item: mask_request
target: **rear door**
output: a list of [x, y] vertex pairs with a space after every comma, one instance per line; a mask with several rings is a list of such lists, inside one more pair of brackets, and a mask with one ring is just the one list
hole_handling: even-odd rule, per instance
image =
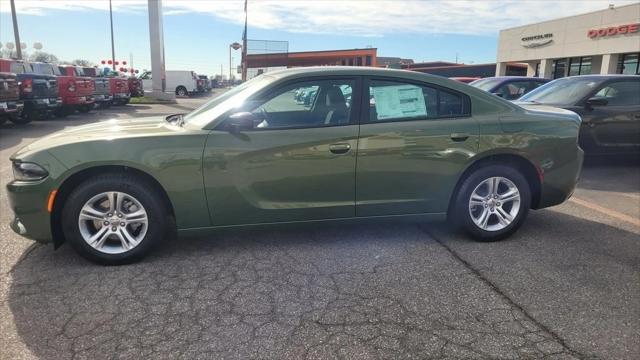
[[358, 147], [356, 186], [356, 216], [366, 216], [429, 213], [446, 212], [450, 194], [459, 175], [470, 158], [477, 152], [479, 127], [471, 115], [470, 100], [465, 94], [432, 84], [378, 77], [367, 79], [364, 86], [365, 100]]
[[607, 104], [588, 107], [582, 113], [591, 139], [600, 150], [609, 151], [640, 149], [640, 78], [614, 80], [606, 83], [597, 90], [594, 97], [607, 99]]
[[[255, 118], [252, 128], [238, 132], [230, 132], [224, 123], [210, 133], [204, 152], [204, 180], [212, 224], [216, 226], [225, 225], [267, 223], [353, 217], [355, 213], [355, 174], [358, 127], [357, 123], [358, 109], [346, 96], [347, 92], [357, 94], [360, 81], [358, 77], [324, 77], [317, 79], [297, 80], [280, 86], [248, 102], [239, 111], [251, 112]], [[298, 101], [295, 95], [305, 89], [316, 89], [316, 95], [308, 106]]]

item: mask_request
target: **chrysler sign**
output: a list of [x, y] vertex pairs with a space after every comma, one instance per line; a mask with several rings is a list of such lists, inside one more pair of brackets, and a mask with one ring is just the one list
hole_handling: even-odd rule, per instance
[[588, 30], [587, 35], [589, 38], [594, 39], [619, 35], [632, 34], [640, 32], [640, 26], [639, 22], [634, 24], [629, 24], [618, 26], [595, 29]]
[[545, 34], [536, 35], [532, 36], [529, 36], [521, 38], [521, 45], [526, 48], [533, 48], [543, 46], [549, 44], [553, 41], [553, 33], [547, 33]]

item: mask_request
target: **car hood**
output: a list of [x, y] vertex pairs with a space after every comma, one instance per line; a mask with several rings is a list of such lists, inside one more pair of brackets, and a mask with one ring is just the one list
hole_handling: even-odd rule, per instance
[[59, 146], [77, 143], [83, 143], [95, 141], [112, 141], [127, 138], [134, 138], [156, 136], [162, 136], [184, 130], [182, 128], [171, 124], [167, 123], [164, 116], [151, 117], [122, 120], [109, 120], [80, 126], [76, 126], [68, 129], [62, 130], [37, 140], [16, 152], [11, 158], [20, 158], [34, 152], [52, 149]]

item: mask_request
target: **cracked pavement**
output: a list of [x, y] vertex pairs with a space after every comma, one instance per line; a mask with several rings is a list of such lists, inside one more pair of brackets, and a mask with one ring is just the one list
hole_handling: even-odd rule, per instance
[[[214, 359], [335, 359], [435, 359], [448, 358], [553, 359], [598, 358], [635, 359], [640, 355], [640, 226], [571, 202], [550, 209], [532, 212], [523, 229], [508, 241], [478, 244], [442, 225], [375, 221], [357, 224], [319, 224], [220, 230], [211, 236], [168, 241], [141, 263], [118, 267], [97, 266], [80, 258], [66, 245], [53, 252], [52, 245], [37, 245], [14, 234], [8, 227], [10, 215], [4, 187], [11, 177], [8, 155], [35, 138], [65, 126], [72, 126], [97, 119], [175, 112], [170, 106], [129, 106], [61, 121], [36, 122], [22, 129], [2, 127], [0, 135], [0, 359]], [[611, 164], [587, 166], [577, 196], [631, 217], [640, 218], [640, 167], [636, 164]], [[205, 99], [181, 100], [181, 107], [194, 107]]]

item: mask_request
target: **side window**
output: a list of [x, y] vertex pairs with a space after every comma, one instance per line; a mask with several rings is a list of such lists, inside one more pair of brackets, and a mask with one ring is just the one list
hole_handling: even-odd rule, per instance
[[18, 74], [25, 73], [26, 71], [25, 67], [22, 63], [12, 62], [10, 66], [10, 72]]
[[607, 99], [609, 106], [627, 106], [640, 105], [640, 81], [623, 81], [611, 83], [599, 90], [595, 97], [603, 97]]
[[354, 80], [318, 80], [316, 81], [307, 81], [295, 83], [276, 90], [275, 94], [251, 111], [254, 116], [254, 128], [259, 129], [290, 128], [317, 127], [344, 125], [350, 123], [352, 98]]
[[152, 79], [152, 73], [150, 72], [147, 72], [143, 73], [140, 77], [141, 79], [150, 80]]
[[416, 120], [441, 117], [449, 117], [462, 116], [464, 112], [463, 98], [458, 94], [433, 87], [417, 85], [392, 81], [372, 80], [369, 87], [370, 101], [369, 122]]
[[526, 93], [529, 86], [529, 82], [523, 81], [514, 81], [501, 86], [496, 93], [500, 96], [507, 100], [512, 100], [516, 99], [520, 97]]

